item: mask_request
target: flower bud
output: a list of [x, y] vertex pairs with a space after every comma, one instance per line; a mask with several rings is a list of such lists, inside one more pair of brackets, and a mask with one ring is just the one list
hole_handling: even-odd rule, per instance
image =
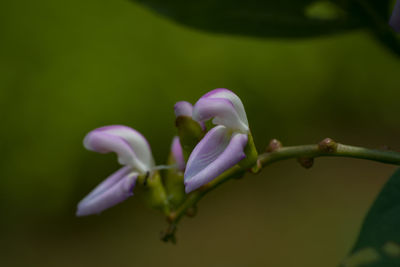
[[176, 120], [176, 126], [178, 130], [178, 134], [179, 138], [182, 148], [185, 161], [187, 161], [191, 152], [194, 148], [204, 136], [204, 132], [201, 126], [198, 122], [187, 116], [178, 116]]

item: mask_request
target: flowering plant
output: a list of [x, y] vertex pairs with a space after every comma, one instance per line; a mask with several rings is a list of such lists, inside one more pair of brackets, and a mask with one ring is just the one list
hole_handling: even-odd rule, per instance
[[[162, 240], [176, 242], [175, 235], [178, 223], [184, 215], [192, 216], [200, 199], [216, 187], [233, 178], [243, 177], [247, 173], [257, 173], [264, 167], [278, 161], [294, 158], [305, 168], [311, 168], [315, 158], [325, 156], [358, 158], [393, 164], [400, 165], [400, 153], [394, 151], [369, 149], [341, 144], [327, 138], [315, 145], [285, 147], [276, 139], [272, 140], [264, 153], [258, 154], [253, 140], [244, 106], [240, 98], [229, 89], [215, 89], [203, 96], [193, 105], [185, 101], [177, 102], [174, 108], [176, 117], [177, 136], [173, 137], [170, 156], [166, 165], [156, 165], [154, 161], [149, 143], [138, 131], [126, 126], [117, 125], [101, 127], [90, 132], [84, 139], [84, 145], [87, 149], [101, 153], [115, 152], [122, 167], [103, 181], [78, 204], [77, 217], [100, 213], [132, 196], [136, 187], [144, 187], [150, 206], [163, 212], [169, 222], [169, 226], [162, 236]], [[359, 240], [352, 252], [346, 259], [343, 266], [360, 266], [351, 264], [355, 263], [359, 264], [389, 260], [400, 255], [400, 245], [385, 234], [378, 238], [370, 236], [371, 231], [377, 232], [377, 228], [382, 227], [379, 221], [381, 217], [391, 222], [400, 220], [398, 216], [393, 217], [392, 213], [386, 213], [388, 198], [394, 198], [390, 203], [400, 203], [400, 194], [396, 191], [400, 182], [400, 172], [397, 172], [389, 181], [374, 205], [364, 224]], [[385, 255], [366, 260], [358, 255], [365, 253], [365, 246], [373, 244], [373, 254], [382, 250]], [[161, 176], [159, 170], [164, 169]], [[392, 251], [399, 251], [398, 255]]]

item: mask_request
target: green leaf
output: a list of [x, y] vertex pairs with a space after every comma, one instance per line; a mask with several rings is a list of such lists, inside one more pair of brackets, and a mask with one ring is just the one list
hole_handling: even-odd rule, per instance
[[351, 267], [391, 267], [400, 266], [400, 169], [394, 173], [378, 196], [367, 215], [363, 224], [357, 241], [348, 257], [344, 262], [342, 266]]
[[203, 30], [220, 33], [235, 34], [263, 37], [301, 37], [322, 35], [335, 33], [363, 27], [371, 27], [371, 15], [380, 21], [388, 21], [390, 0], [307, 0], [281, 0], [277, 1], [267, 0], [150, 0], [133, 0], [149, 7], [153, 10], [175, 21], [188, 26]]

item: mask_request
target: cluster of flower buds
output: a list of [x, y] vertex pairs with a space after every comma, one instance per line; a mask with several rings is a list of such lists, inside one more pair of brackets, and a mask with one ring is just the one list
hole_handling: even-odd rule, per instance
[[[176, 124], [179, 134], [173, 138], [168, 165], [155, 165], [149, 143], [140, 133], [130, 127], [118, 125], [101, 127], [88, 133], [84, 140], [84, 145], [87, 149], [101, 153], [115, 152], [122, 167], [99, 185], [78, 204], [77, 216], [97, 214], [125, 200], [132, 195], [136, 184], [138, 183], [146, 187], [153, 207], [160, 208], [166, 212], [179, 206], [192, 191], [199, 190], [203, 186], [212, 181], [224, 172], [238, 164], [242, 169], [248, 169], [256, 164], [257, 154], [249, 128], [247, 117], [242, 103], [238, 96], [226, 89], [216, 89], [201, 97], [194, 106], [188, 102], [184, 101], [177, 102], [175, 106]], [[158, 170], [166, 168], [165, 177], [161, 178]], [[212, 123], [208, 123], [210, 119]]]

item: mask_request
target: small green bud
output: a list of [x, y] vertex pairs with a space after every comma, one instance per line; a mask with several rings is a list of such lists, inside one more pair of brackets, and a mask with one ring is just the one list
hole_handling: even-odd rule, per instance
[[268, 153], [276, 151], [280, 149], [281, 147], [282, 149], [282, 144], [279, 140], [275, 139], [272, 139], [269, 144], [267, 148], [266, 147], [266, 152], [268, 152]]
[[337, 144], [333, 139], [329, 138], [325, 138], [325, 139], [321, 141], [318, 145], [318, 148], [323, 152], [331, 153], [335, 152], [337, 148]]
[[186, 162], [188, 159], [190, 154], [194, 148], [204, 136], [204, 132], [202, 128], [199, 123], [188, 116], [178, 116], [176, 120], [176, 126], [178, 130], [178, 134], [182, 147], [185, 160]]
[[301, 157], [297, 159], [298, 163], [303, 167], [307, 169], [311, 168], [312, 167], [314, 162], [314, 158], [308, 157]]

